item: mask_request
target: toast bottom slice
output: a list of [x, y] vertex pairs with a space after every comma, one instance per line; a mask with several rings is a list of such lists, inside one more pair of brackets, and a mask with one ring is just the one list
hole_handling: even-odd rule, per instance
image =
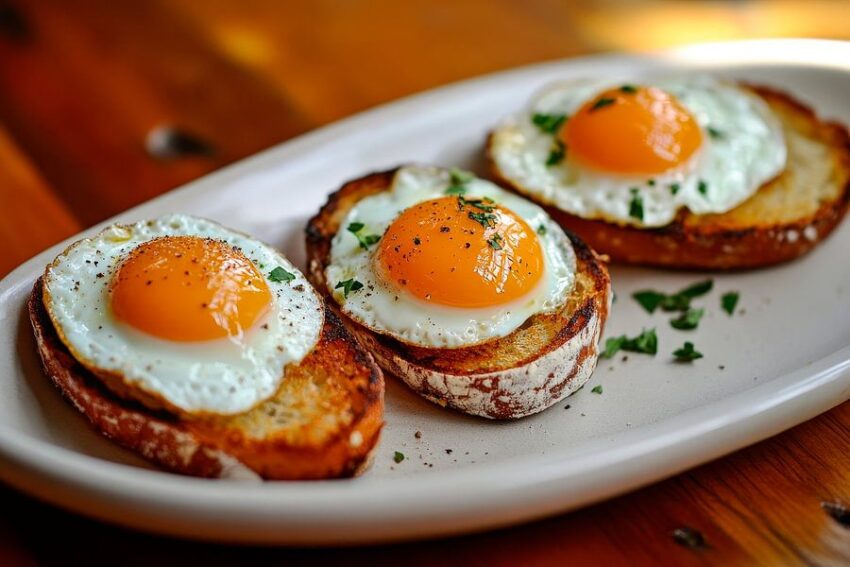
[[364, 352], [331, 309], [326, 309], [326, 319], [319, 343], [299, 365], [287, 367], [287, 375], [278, 391], [272, 398], [243, 414], [193, 419], [179, 418], [167, 412], [152, 410], [135, 401], [119, 398], [73, 358], [58, 336], [43, 305], [42, 282], [39, 278], [28, 302], [29, 315], [45, 372], [59, 390], [90, 422], [99, 433], [164, 468], [181, 474], [217, 478], [260, 478], [274, 480], [314, 479], [353, 476], [368, 465], [370, 453], [377, 443], [383, 422], [383, 375], [371, 357]]
[[[568, 233], [576, 253], [577, 270], [575, 287], [566, 304], [557, 312], [535, 314], [518, 329], [504, 337], [478, 345], [450, 349], [413, 346], [375, 332], [346, 317], [346, 321], [385, 371], [401, 380], [416, 392], [434, 403], [473, 415], [494, 419], [512, 419], [526, 416], [546, 409], [584, 385], [595, 367], [598, 356], [598, 344], [609, 309], [610, 297], [610, 280], [605, 263], [575, 235]], [[349, 182], [331, 196], [316, 216], [307, 224], [308, 277], [329, 304], [335, 302], [325, 279], [325, 270], [330, 260], [331, 242], [349, 211], [360, 199], [390, 189], [396, 170], [371, 174]]]

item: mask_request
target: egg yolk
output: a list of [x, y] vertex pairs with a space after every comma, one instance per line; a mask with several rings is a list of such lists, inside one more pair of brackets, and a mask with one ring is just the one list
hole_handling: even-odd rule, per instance
[[661, 173], [686, 163], [702, 144], [702, 135], [695, 117], [671, 95], [658, 88], [625, 86], [603, 92], [585, 103], [568, 121], [560, 133], [561, 141], [566, 145], [569, 155], [579, 163], [601, 171], [622, 174], [652, 174]]
[[117, 319], [141, 331], [159, 338], [174, 341], [201, 341], [230, 337], [239, 337], [267, 312], [271, 303], [271, 294], [263, 276], [242, 252], [221, 241], [191, 236], [166, 236], [140, 244], [122, 261], [111, 283], [111, 307]]
[[524, 220], [488, 199], [445, 197], [419, 203], [403, 211], [391, 225], [381, 239], [375, 258], [377, 272], [392, 286], [403, 289], [419, 299], [448, 306], [473, 308], [499, 305], [521, 297], [533, 289], [541, 277], [543, 270], [543, 256], [537, 236]]

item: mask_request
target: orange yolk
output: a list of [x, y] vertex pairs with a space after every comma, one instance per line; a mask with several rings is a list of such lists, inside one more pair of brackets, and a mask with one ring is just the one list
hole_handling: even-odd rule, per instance
[[141, 331], [159, 338], [174, 341], [200, 341], [239, 336], [267, 312], [271, 302], [271, 294], [264, 279], [252, 262], [239, 251], [224, 242], [192, 236], [166, 236], [141, 244], [124, 259], [111, 283], [111, 306], [116, 318]]
[[419, 299], [450, 306], [474, 308], [499, 305], [521, 297], [533, 289], [541, 277], [544, 268], [542, 251], [536, 235], [526, 222], [508, 210], [497, 206], [491, 201], [443, 197], [414, 205], [401, 213], [382, 237], [375, 259], [377, 273], [395, 287], [404, 289]]
[[561, 141], [565, 144], [572, 159], [593, 169], [620, 174], [652, 174], [661, 173], [686, 163], [702, 144], [702, 135], [696, 119], [671, 95], [657, 88], [647, 87], [630, 88], [624, 87], [605, 91], [584, 104], [560, 132]]

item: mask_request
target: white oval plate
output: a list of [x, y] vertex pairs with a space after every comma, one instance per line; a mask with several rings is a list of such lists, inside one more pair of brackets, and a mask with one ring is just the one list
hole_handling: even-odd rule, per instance
[[[612, 271], [618, 296], [607, 330], [609, 336], [656, 326], [660, 337], [659, 355], [602, 361], [586, 388], [540, 415], [509, 423], [494, 423], [439, 409], [393, 383], [388, 385], [385, 430], [372, 469], [359, 479], [321, 482], [249, 483], [192, 479], [157, 471], [98, 436], [50, 385], [40, 371], [23, 305], [33, 282], [48, 261], [78, 235], [26, 262], [0, 284], [0, 478], [22, 490], [83, 514], [137, 528], [186, 537], [244, 542], [334, 544], [435, 536], [502, 526], [575, 508], [669, 476], [769, 436], [823, 412], [850, 397], [850, 222], [803, 260], [781, 267], [735, 275], [714, 275], [715, 290], [700, 302], [708, 311], [698, 330], [689, 334], [671, 329], [665, 315], [648, 316], [630, 298], [631, 291], [648, 287], [673, 291], [702, 277], [623, 267]], [[788, 40], [725, 43], [695, 46], [650, 56], [598, 56], [541, 64], [459, 83], [375, 109], [293, 140], [113, 218], [128, 222], [176, 210], [206, 216], [275, 244], [302, 265], [304, 222], [344, 180], [413, 160], [480, 169], [484, 134], [502, 117], [523, 107], [531, 94], [554, 79], [638, 75], [678, 67], [701, 69], [789, 90], [828, 117], [850, 122], [850, 43]], [[689, 339], [706, 355], [691, 365], [673, 364], [669, 353]], [[739, 313], [730, 318], [719, 307], [721, 292], [740, 291]], [[395, 450], [407, 455], [401, 464], [392, 462]], [[590, 392], [597, 383], [605, 388], [601, 395]]]

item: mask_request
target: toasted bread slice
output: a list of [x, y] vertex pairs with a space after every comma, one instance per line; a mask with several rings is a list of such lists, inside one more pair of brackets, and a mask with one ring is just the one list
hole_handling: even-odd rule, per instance
[[[683, 208], [673, 223], [663, 227], [644, 229], [595, 220], [587, 220], [544, 204], [551, 216], [564, 227], [577, 233], [592, 247], [617, 262], [683, 269], [717, 269], [724, 270], [747, 269], [789, 261], [811, 250], [837, 226], [850, 205], [850, 136], [845, 126], [819, 120], [813, 111], [788, 95], [765, 87], [751, 86], [752, 90], [764, 100], [780, 120], [788, 146], [788, 160], [786, 168], [779, 176], [764, 185], [748, 200], [727, 213], [696, 215]], [[494, 135], [490, 134], [487, 152], [492, 175], [503, 185], [523, 194], [522, 188], [504, 176], [490, 152]]]
[[[598, 355], [598, 343], [610, 305], [610, 280], [606, 267], [599, 257], [578, 238], [569, 234], [577, 257], [577, 274], [575, 287], [566, 304], [558, 312], [532, 315], [519, 329], [504, 337], [473, 346], [457, 348], [426, 348], [410, 345], [373, 331], [347, 318], [349, 324], [385, 371], [399, 378], [415, 391], [432, 402], [474, 415], [495, 419], [519, 418], [543, 410], [575, 391], [587, 381], [595, 366]], [[308, 277], [329, 303], [334, 301], [326, 283], [325, 270], [330, 258], [331, 242], [348, 212], [359, 200], [390, 188], [396, 170], [371, 174], [347, 183], [331, 196], [316, 216], [309, 221], [307, 228]]]
[[206, 477], [240, 477], [275, 479], [313, 479], [353, 476], [367, 465], [370, 453], [377, 443], [382, 425], [383, 401], [383, 376], [370, 355], [363, 351], [330, 308], [326, 310], [324, 327], [318, 344], [300, 364], [288, 366], [286, 378], [272, 398], [243, 414], [193, 419], [182, 418], [163, 410], [152, 410], [136, 401], [120, 398], [75, 360], [58, 336], [43, 304], [43, 284], [40, 278], [36, 283], [28, 304], [30, 318], [45, 371], [57, 388], [92, 424], [100, 433], [164, 468], [183, 474]]

